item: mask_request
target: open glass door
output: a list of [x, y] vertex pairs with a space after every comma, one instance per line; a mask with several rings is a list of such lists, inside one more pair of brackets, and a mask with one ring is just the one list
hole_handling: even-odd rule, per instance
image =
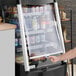
[[23, 53], [24, 57], [25, 71], [29, 71], [30, 70], [29, 63], [29, 59], [33, 59], [42, 57], [46, 57], [52, 55], [63, 53], [65, 52], [64, 43], [62, 35], [62, 32], [61, 27], [59, 14], [58, 9], [57, 3], [56, 2], [52, 4], [41, 5], [37, 6], [39, 5], [33, 6], [26, 6], [22, 7], [19, 3], [18, 8], [18, 13], [20, 26], [21, 32], [22, 41]]

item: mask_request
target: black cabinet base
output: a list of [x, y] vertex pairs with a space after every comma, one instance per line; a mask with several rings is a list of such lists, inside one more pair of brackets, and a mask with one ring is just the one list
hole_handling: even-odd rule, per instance
[[14, 76], [66, 76], [66, 73], [67, 67], [65, 63], [63, 64], [61, 64], [56, 66], [50, 67], [44, 70], [44, 69], [33, 70], [29, 72], [25, 72], [24, 69], [24, 67], [22, 65], [16, 64], [16, 75]]

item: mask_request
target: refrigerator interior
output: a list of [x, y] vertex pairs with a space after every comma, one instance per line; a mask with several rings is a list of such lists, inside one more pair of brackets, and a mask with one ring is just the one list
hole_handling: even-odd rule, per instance
[[25, 31], [25, 33], [27, 37], [28, 50], [29, 52], [30, 59], [32, 59], [40, 57], [52, 55], [60, 53], [63, 53], [63, 48], [61, 43], [61, 39], [58, 31], [56, 20], [55, 18], [53, 6], [48, 4], [49, 5], [39, 6], [41, 7], [37, 6], [27, 7], [23, 7], [23, 11], [24, 19], [25, 24], [24, 25], [26, 33]]

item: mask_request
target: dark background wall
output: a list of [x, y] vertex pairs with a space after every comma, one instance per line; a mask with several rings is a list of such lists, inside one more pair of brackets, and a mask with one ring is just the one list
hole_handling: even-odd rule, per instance
[[67, 9], [72, 8], [72, 9], [76, 9], [76, 0], [57, 0], [59, 4], [63, 6]]
[[[72, 33], [73, 39], [73, 47], [75, 47], [76, 45], [76, 0], [57, 0], [59, 5], [60, 6], [64, 7], [64, 10], [67, 14], [67, 18], [71, 18], [71, 13], [70, 12], [72, 9], [72, 25], [73, 29], [72, 27], [73, 32], [72, 30], [73, 35]], [[68, 34], [67, 34], [69, 38], [70, 38], [69, 34], [70, 36], [71, 32], [70, 28], [71, 30], [70, 25], [70, 21], [65, 21], [67, 22], [62, 22], [62, 26], [63, 25], [67, 28]]]
[[18, 0], [0, 0], [0, 5], [5, 6], [3, 5], [7, 5], [10, 6], [8, 5], [12, 6], [16, 5], [16, 4]]

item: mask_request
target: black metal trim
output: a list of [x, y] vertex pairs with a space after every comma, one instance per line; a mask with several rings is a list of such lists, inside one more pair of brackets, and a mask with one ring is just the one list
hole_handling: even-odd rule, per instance
[[24, 5], [22, 6], [31, 5], [42, 5], [50, 3], [53, 3], [57, 0], [19, 0], [20, 4]]
[[[71, 49], [73, 49], [73, 35], [72, 37], [73, 33], [73, 28], [72, 21], [73, 20], [72, 16], [73, 18], [72, 14], [73, 16], [72, 12], [74, 11], [70, 10], [70, 18], [71, 30]], [[73, 59], [71, 59], [71, 68], [72, 76], [74, 76], [74, 68], [73, 63]]]

